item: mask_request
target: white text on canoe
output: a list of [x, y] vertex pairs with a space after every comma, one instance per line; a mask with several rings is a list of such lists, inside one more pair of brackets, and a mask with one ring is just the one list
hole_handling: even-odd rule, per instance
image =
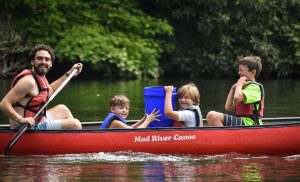
[[162, 136], [158, 135], [144, 136], [135, 136], [134, 138], [134, 142], [162, 142], [175, 141], [190, 140], [194, 140], [196, 139], [196, 135], [182, 135], [176, 134], [172, 136]]

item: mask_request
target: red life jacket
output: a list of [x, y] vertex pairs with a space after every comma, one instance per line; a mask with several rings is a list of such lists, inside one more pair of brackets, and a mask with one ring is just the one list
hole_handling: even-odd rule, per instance
[[[19, 79], [27, 75], [32, 75], [36, 82], [39, 90], [39, 94], [37, 96], [31, 97], [29, 101], [27, 102], [25, 106], [24, 106], [19, 103], [17, 103], [13, 106], [16, 107], [20, 107], [24, 108], [24, 112], [23, 117], [34, 117], [34, 116], [43, 106], [47, 101], [49, 97], [49, 84], [46, 78], [38, 75], [34, 72], [31, 70], [23, 70], [21, 73], [16, 76], [12, 82], [11, 87], [11, 88], [16, 84]], [[36, 123], [41, 122], [39, 121], [44, 121], [44, 116], [46, 116], [46, 107], [36, 119], [35, 118]], [[31, 96], [27, 96], [25, 97], [29, 97]]]
[[174, 121], [173, 127], [186, 127], [184, 123], [185, 122], [179, 121]]
[[261, 100], [251, 104], [246, 104], [242, 101], [238, 102], [235, 107], [236, 112], [236, 116], [241, 117], [247, 117], [252, 118], [258, 125], [258, 118], [259, 120], [262, 116], [263, 118], [264, 106], [264, 90], [262, 85], [256, 82], [251, 82], [248, 84], [257, 84], [259, 87], [261, 91]]

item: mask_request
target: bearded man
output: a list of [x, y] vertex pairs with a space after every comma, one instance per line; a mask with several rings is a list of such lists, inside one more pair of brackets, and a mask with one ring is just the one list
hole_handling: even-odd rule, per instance
[[29, 58], [32, 67], [31, 70], [26, 69], [16, 76], [12, 82], [10, 91], [8, 92], [0, 103], [0, 109], [9, 119], [11, 129], [15, 129], [19, 127], [23, 124], [27, 124], [28, 123], [31, 129], [44, 130], [73, 129], [82, 129], [81, 123], [78, 119], [74, 118], [70, 110], [64, 105], [60, 104], [43, 111], [34, 119], [35, 114], [39, 111], [51, 96], [67, 78], [71, 74], [73, 70], [77, 69], [77, 73], [73, 76], [77, 76], [82, 71], [83, 65], [80, 63], [75, 64], [68, 72], [55, 81], [49, 84], [46, 75], [51, 68], [54, 60], [55, 60], [55, 55], [53, 49], [47, 45], [42, 44], [34, 47], [29, 54]]

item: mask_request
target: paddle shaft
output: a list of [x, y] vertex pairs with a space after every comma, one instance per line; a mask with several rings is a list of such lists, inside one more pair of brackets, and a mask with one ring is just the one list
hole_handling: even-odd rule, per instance
[[37, 119], [36, 118], [47, 106], [53, 99], [65, 86], [76, 73], [77, 71], [77, 69], [75, 69], [67, 78], [58, 88], [51, 96], [48, 100], [43, 106], [35, 115], [33, 118], [33, 119]]
[[[40, 109], [34, 116], [33, 119], [37, 119], [36, 118], [47, 106], [53, 99], [64, 87], [77, 72], [77, 69], [76, 69], [72, 71], [72, 72], [67, 78], [58, 88], [51, 96], [48, 100]], [[18, 141], [22, 134], [26, 131], [28, 127], [28, 123], [26, 124], [24, 124], [10, 141], [7, 146], [4, 152], [4, 155], [7, 155], [16, 142]]]

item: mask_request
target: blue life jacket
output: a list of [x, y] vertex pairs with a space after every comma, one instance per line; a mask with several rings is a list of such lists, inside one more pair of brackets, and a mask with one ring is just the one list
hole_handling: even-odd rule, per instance
[[100, 125], [100, 129], [104, 129], [109, 128], [110, 125], [113, 120], [118, 120], [124, 123], [125, 124], [126, 124], [126, 120], [125, 120], [121, 117], [118, 115], [114, 113], [109, 113], [104, 120], [101, 126]]

